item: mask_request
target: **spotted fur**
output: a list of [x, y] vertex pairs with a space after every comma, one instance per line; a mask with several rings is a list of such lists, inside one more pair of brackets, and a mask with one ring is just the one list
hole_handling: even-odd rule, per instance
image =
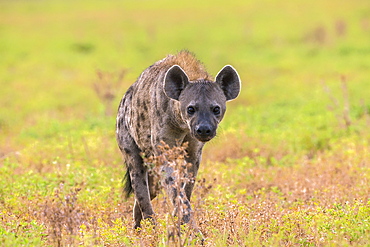
[[[120, 103], [117, 116], [116, 129], [117, 142], [122, 153], [127, 169], [125, 180], [125, 190], [128, 196], [132, 191], [135, 195], [134, 218], [135, 228], [139, 227], [141, 219], [154, 217], [154, 212], [150, 201], [157, 195], [157, 190], [152, 177], [148, 173], [143, 163], [142, 152], [146, 156], [159, 155], [158, 146], [162, 141], [171, 146], [179, 145], [188, 141], [187, 156], [187, 162], [191, 163], [190, 172], [196, 177], [201, 159], [201, 155], [204, 144], [215, 136], [217, 127], [224, 115], [226, 108], [226, 101], [236, 98], [240, 90], [240, 80], [236, 71], [230, 65], [226, 66], [219, 72], [214, 81], [200, 61], [191, 53], [187, 51], [182, 51], [175, 55], [169, 55], [146, 69], [142, 73], [134, 84], [127, 90]], [[185, 185], [185, 194], [183, 200], [188, 207], [188, 211], [183, 218], [184, 224], [189, 221], [191, 214], [190, 199], [194, 184], [190, 183]], [[172, 172], [166, 168], [166, 164], [163, 164], [167, 177], [167, 181], [173, 180]], [[177, 192], [172, 190], [168, 193], [175, 197]]]

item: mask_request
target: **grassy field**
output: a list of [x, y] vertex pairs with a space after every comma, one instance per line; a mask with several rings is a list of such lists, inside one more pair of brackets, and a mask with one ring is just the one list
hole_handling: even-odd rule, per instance
[[195, 53], [214, 76], [225, 64], [232, 64], [238, 71], [242, 80], [242, 92], [238, 99], [228, 103], [228, 110], [215, 139], [206, 146], [192, 201], [196, 212], [196, 221], [205, 238], [204, 246], [368, 246], [370, 242], [370, 3], [366, 0], [342, 1], [292, 1], [257, 0], [239, 1], [131, 1], [62, 1], [56, 0], [0, 1], [0, 246], [133, 246], [200, 245], [198, 240], [191, 241], [186, 228], [180, 240], [169, 241], [167, 232], [174, 226], [173, 218], [164, 205], [166, 200], [164, 194], [153, 201], [157, 216], [157, 227], [146, 223], [140, 233], [132, 229], [133, 198], [125, 199], [122, 193], [122, 180], [125, 170], [115, 139], [115, 113], [122, 95], [145, 68], [168, 54], [187, 49]]

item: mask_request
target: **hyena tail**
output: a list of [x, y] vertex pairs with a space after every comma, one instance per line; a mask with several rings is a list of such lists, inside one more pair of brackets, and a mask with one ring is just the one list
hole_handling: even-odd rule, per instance
[[124, 186], [124, 193], [126, 198], [128, 198], [133, 192], [132, 184], [131, 183], [130, 175], [128, 169], [127, 170], [123, 180]]

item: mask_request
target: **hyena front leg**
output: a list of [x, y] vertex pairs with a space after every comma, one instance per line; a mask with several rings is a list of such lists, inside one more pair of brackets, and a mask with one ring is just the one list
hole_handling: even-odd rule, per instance
[[140, 222], [142, 219], [153, 218], [154, 214], [151, 202], [148, 184], [148, 174], [147, 169], [144, 165], [143, 160], [141, 156], [141, 150], [137, 146], [133, 139], [127, 132], [123, 132], [120, 139], [120, 148], [123, 154], [126, 165], [129, 173], [129, 177], [131, 184], [135, 197], [135, 202], [133, 211], [134, 221], [134, 228], [140, 227]]
[[135, 223], [134, 227], [136, 228], [140, 227], [140, 222], [142, 219], [153, 218], [154, 212], [152, 207], [148, 185], [148, 176], [146, 167], [144, 167], [143, 161], [141, 157], [139, 152], [131, 155], [131, 165], [129, 165], [129, 170], [132, 187], [135, 195], [134, 216]]
[[189, 201], [190, 201], [196, 178], [200, 164], [201, 160], [202, 151], [204, 144], [205, 143], [199, 142], [200, 141], [194, 139], [190, 136], [186, 136], [184, 139], [184, 142], [188, 142], [187, 154], [186, 161], [192, 165], [188, 168], [188, 170], [189, 176], [193, 179], [185, 185], [185, 189], [186, 195]]
[[184, 175], [177, 173], [180, 171], [175, 171], [174, 168], [175, 164], [171, 163], [163, 165], [161, 171], [164, 175], [161, 181], [161, 183], [172, 203], [174, 207], [174, 215], [179, 217], [180, 215], [182, 218], [182, 223], [188, 223], [190, 219], [191, 213], [192, 213], [189, 200], [186, 196], [184, 189], [185, 184], [181, 181], [182, 179], [180, 176]]

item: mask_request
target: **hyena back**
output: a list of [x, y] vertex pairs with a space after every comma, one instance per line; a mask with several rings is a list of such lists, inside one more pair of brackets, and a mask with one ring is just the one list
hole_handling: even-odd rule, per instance
[[[140, 220], [148, 218], [152, 218], [154, 214], [151, 201], [157, 194], [154, 178], [149, 174], [143, 162], [142, 153], [147, 157], [160, 155], [158, 147], [162, 141], [171, 147], [188, 142], [186, 162], [192, 164], [188, 170], [195, 178], [200, 164], [203, 145], [216, 135], [216, 130], [225, 113], [226, 107], [226, 102], [236, 98], [240, 91], [240, 79], [234, 68], [229, 65], [225, 66], [217, 75], [215, 80], [208, 74], [202, 64], [190, 53], [185, 50], [175, 55], [170, 55], [144, 70], [135, 83], [127, 90], [120, 103], [118, 111], [116, 129], [117, 141], [127, 167], [125, 190], [128, 195], [133, 192], [135, 196], [134, 215], [135, 228], [140, 227]], [[194, 185], [191, 181], [185, 185], [185, 204], [189, 207], [182, 219], [184, 223], [189, 222], [191, 216], [190, 199]], [[163, 170], [166, 171], [167, 181], [173, 181], [172, 171], [163, 164]], [[170, 189], [169, 193], [173, 198], [177, 196], [176, 190]]]

